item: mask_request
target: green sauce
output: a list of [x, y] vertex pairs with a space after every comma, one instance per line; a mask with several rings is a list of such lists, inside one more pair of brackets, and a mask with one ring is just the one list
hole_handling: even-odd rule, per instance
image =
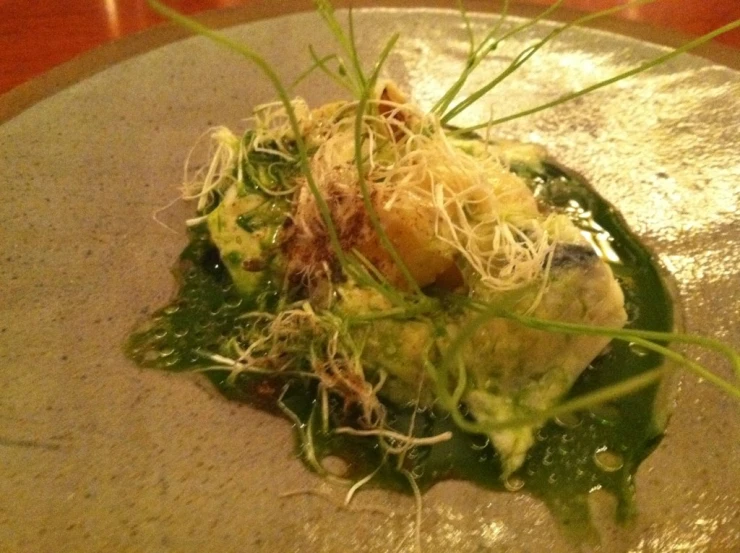
[[[594, 490], [603, 488], [618, 499], [618, 518], [625, 521], [635, 513], [633, 477], [639, 465], [660, 441], [662, 429], [653, 421], [663, 419], [656, 404], [657, 390], [654, 386], [590, 412], [584, 412], [563, 421], [551, 422], [540, 430], [523, 466], [507, 484], [543, 499], [560, 522], [580, 539], [588, 538], [590, 530], [587, 497]], [[194, 233], [190, 244], [181, 255], [176, 274], [181, 283], [179, 293], [170, 305], [156, 312], [146, 326], [136, 331], [129, 339], [126, 352], [141, 366], [178, 371], [200, 369], [214, 365], [201, 353], [217, 351], [236, 325], [244, 325], [237, 317], [253, 309], [271, 310], [279, 298], [275, 283], [266, 276], [257, 296], [245, 299], [237, 293], [215, 247], [202, 234]], [[625, 292], [630, 327], [670, 332], [673, 324], [672, 301], [652, 256], [628, 230], [622, 218], [580, 178], [550, 163], [541, 168], [513, 167], [532, 187], [538, 199], [569, 214], [603, 251]], [[276, 399], [287, 384], [283, 402], [313, 431], [317, 457], [335, 456], [344, 459], [350, 467], [350, 477], [362, 478], [382, 464], [382, 455], [375, 440], [320, 432], [318, 424], [308, 424], [316, 410], [316, 386], [307, 380], [280, 376], [260, 377], [242, 374], [233, 386], [226, 383], [227, 370], [210, 370], [205, 373], [227, 397], [278, 413]], [[493, 489], [504, 490], [498, 457], [485, 437], [467, 434], [459, 430], [447, 415], [427, 410], [416, 414], [415, 434], [420, 436], [452, 431], [453, 439], [433, 446], [416, 448], [406, 455], [403, 466], [415, 476], [422, 490], [443, 479], [465, 479]], [[596, 360], [582, 375], [571, 392], [572, 397], [649, 370], [663, 362], [661, 357], [615, 341], [607, 353]], [[372, 484], [408, 492], [410, 487], [393, 462], [385, 463]], [[339, 400], [331, 399], [331, 421], [339, 426], [353, 416], [345, 412]], [[396, 420], [395, 428], [407, 428], [411, 413], [409, 409], [390, 407], [390, 416]], [[256, 221], [242, 221], [243, 225], [253, 225]]]

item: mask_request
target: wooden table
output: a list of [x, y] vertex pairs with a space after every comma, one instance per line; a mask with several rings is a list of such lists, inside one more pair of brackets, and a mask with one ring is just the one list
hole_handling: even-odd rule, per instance
[[[0, 94], [94, 47], [161, 23], [161, 19], [148, 8], [144, 0], [0, 0]], [[615, 17], [639, 23], [644, 23], [692, 36], [699, 35], [740, 18], [740, 0], [659, 0], [654, 4], [628, 8]], [[269, 6], [272, 2], [283, 3], [289, 0], [170, 0], [170, 4], [185, 13], [192, 14], [207, 10], [251, 4]], [[564, 7], [591, 12], [622, 3], [624, 0], [565, 0]], [[736, 48], [740, 57], [740, 30], [737, 29], [718, 38], [717, 42]], [[551, 5], [554, 0], [516, 0], [517, 4]], [[450, 0], [451, 7], [456, 4]]]

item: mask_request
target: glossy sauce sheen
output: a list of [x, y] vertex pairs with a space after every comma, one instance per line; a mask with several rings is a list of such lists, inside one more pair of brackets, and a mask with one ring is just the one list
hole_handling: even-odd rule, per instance
[[[540, 497], [570, 534], [581, 540], [591, 536], [587, 498], [593, 490], [602, 489], [614, 494], [618, 501], [618, 519], [626, 520], [635, 513], [633, 479], [638, 466], [659, 442], [663, 431], [655, 421], [664, 419], [667, 406], [658, 404], [655, 386], [592, 410], [551, 422], [540, 430], [522, 468], [504, 484], [498, 458], [485, 437], [462, 433], [446, 414], [429, 410], [417, 412], [413, 434], [424, 437], [451, 430], [453, 439], [436, 445], [412, 449], [404, 458], [402, 467], [412, 473], [422, 490], [443, 479], [466, 479], [497, 490], [519, 490]], [[176, 273], [180, 281], [180, 292], [170, 305], [156, 312], [149, 323], [132, 335], [126, 348], [130, 356], [142, 366], [182, 371], [214, 367], [199, 352], [216, 351], [233, 328], [238, 317], [258, 305], [262, 308], [274, 306], [278, 300], [276, 285], [266, 276], [258, 296], [244, 299], [237, 294], [218, 253], [203, 234], [193, 234], [190, 245], [183, 252]], [[553, 164], [545, 163], [540, 171], [524, 166], [511, 168], [528, 182], [539, 200], [569, 214], [611, 266], [624, 291], [630, 327], [664, 331], [672, 330], [673, 312], [670, 296], [651, 255], [630, 232], [619, 214], [578, 177]], [[284, 404], [304, 422], [304, 431], [312, 433], [318, 459], [337, 456], [347, 462], [350, 478], [361, 479], [382, 464], [382, 454], [375, 440], [321, 432], [317, 413], [315, 384], [278, 375], [267, 377], [240, 374], [234, 387], [226, 383], [227, 370], [209, 370], [205, 373], [226, 396], [280, 414], [276, 401], [282, 392]], [[569, 394], [576, 396], [654, 368], [663, 362], [661, 357], [615, 340], [604, 354], [587, 368]], [[400, 474], [395, 458], [384, 466], [369, 485], [410, 492], [406, 477]], [[407, 428], [411, 415], [410, 409], [389, 406], [390, 423], [396, 428]], [[331, 423], [336, 426], [351, 422], [352, 414], [344, 411], [339, 400], [331, 401]]]

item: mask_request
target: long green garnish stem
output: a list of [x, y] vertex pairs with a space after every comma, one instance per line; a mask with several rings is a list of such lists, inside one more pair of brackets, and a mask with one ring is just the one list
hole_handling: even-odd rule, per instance
[[[363, 135], [364, 117], [369, 98], [370, 88], [359, 99], [355, 121], [355, 158], [358, 174], [358, 183], [361, 191], [366, 213], [383, 247], [391, 257], [412, 290], [418, 294], [422, 294], [420, 288], [383, 228], [372, 201], [363, 169]], [[388, 42], [383, 50], [369, 81], [369, 87], [374, 87], [383, 63], [400, 36], [396, 33]]]
[[[292, 90], [310, 75], [317, 69], [320, 69], [326, 73], [328, 72], [327, 62], [333, 59], [337, 59], [336, 54], [331, 54], [321, 57], [317, 54], [311, 45], [309, 45], [309, 52], [314, 63], [304, 71], [290, 84], [289, 89]], [[335, 76], [329, 72], [331, 77]], [[345, 86], [345, 83], [341, 83], [342, 86]]]
[[317, 54], [313, 46], [309, 45], [309, 53], [314, 63], [305, 71], [292, 83], [290, 89], [294, 88], [314, 71], [319, 69], [339, 86], [346, 89], [351, 94], [356, 94], [356, 91], [348, 80], [337, 74], [328, 67], [327, 62], [333, 59], [338, 59], [335, 54], [328, 55], [321, 57]]
[[349, 276], [355, 279], [359, 282], [377, 291], [387, 299], [400, 310], [404, 311], [409, 308], [402, 294], [395, 287], [390, 284], [382, 273], [366, 258], [358, 250], [352, 249], [352, 255], [348, 257], [349, 263], [347, 268]]
[[335, 17], [333, 8], [329, 2], [324, 0], [317, 0], [316, 4], [319, 12], [326, 22], [337, 41], [351, 60], [357, 82], [359, 98], [355, 120], [355, 162], [358, 172], [358, 182], [367, 215], [383, 247], [388, 253], [414, 293], [421, 296], [421, 290], [384, 230], [372, 202], [363, 169], [363, 130], [364, 116], [370, 96], [374, 88], [383, 65], [398, 39], [400, 35], [397, 33], [390, 38], [381, 52], [372, 72], [367, 78], [364, 74], [357, 51], [354, 30], [354, 22], [351, 9], [349, 13], [349, 36], [345, 33]]
[[509, 312], [501, 316], [513, 319], [531, 328], [537, 328], [543, 330], [582, 335], [604, 336], [626, 341], [632, 341], [637, 342], [643, 340], [666, 342], [676, 342], [697, 345], [716, 352], [728, 359], [737, 378], [740, 378], [740, 354], [726, 344], [714, 339], [701, 336], [678, 333], [665, 332], [636, 329], [608, 328], [582, 324], [545, 320]]
[[580, 396], [549, 409], [533, 413], [529, 416], [517, 417], [504, 421], [487, 423], [481, 425], [489, 432], [540, 425], [545, 422], [556, 417], [581, 411], [585, 411], [606, 403], [637, 392], [660, 381], [670, 370], [666, 367], [661, 367], [640, 374], [615, 384], [601, 388], [593, 392]]
[[623, 341], [634, 341], [638, 339], [668, 343], [673, 342], [695, 345], [717, 353], [726, 358], [730, 363], [736, 378], [740, 379], [740, 354], [728, 345], [716, 339], [698, 335], [628, 328], [601, 327], [592, 325], [542, 319], [531, 316], [519, 314], [511, 310], [472, 300], [466, 297], [456, 296], [455, 301], [491, 318], [499, 317], [513, 319], [526, 326], [545, 331], [552, 331], [570, 334], [581, 335], [602, 336], [619, 339]]
[[484, 95], [505, 79], [520, 67], [545, 45], [559, 35], [572, 27], [586, 23], [595, 19], [604, 17], [625, 9], [654, 2], [656, 0], [635, 0], [625, 4], [602, 10], [598, 12], [586, 15], [552, 31], [534, 45], [524, 50], [496, 77], [467, 97], [441, 117], [441, 123], [446, 124], [454, 117], [458, 115], [475, 103]]
[[580, 97], [607, 86], [640, 73], [664, 63], [682, 54], [705, 44], [718, 36], [740, 27], [740, 19], [739, 19], [687, 43], [672, 51], [649, 60], [634, 68], [575, 92], [567, 94], [555, 100], [503, 117], [468, 127], [455, 130], [452, 134], [462, 134], [493, 126], [533, 114], [559, 105]]
[[349, 16], [350, 36], [346, 35], [335, 16], [334, 9], [330, 2], [326, 0], [315, 0], [315, 4], [318, 12], [337, 41], [351, 62], [351, 71], [354, 76], [357, 94], [360, 95], [367, 87], [367, 80], [363, 72], [354, 40], [354, 25], [351, 11]]
[[590, 325], [546, 320], [531, 316], [521, 315], [511, 311], [489, 306], [481, 314], [462, 329], [446, 352], [440, 366], [443, 376], [449, 372], [448, 367], [452, 366], [459, 357], [464, 346], [485, 323], [497, 318], [504, 318], [514, 320], [530, 328], [551, 332], [580, 335], [603, 336], [627, 342], [631, 342], [650, 350], [659, 353], [685, 367], [698, 376], [710, 382], [735, 398], [740, 399], [740, 389], [729, 382], [716, 375], [701, 365], [672, 350], [652, 341], [670, 341], [675, 338], [690, 343], [703, 346], [727, 357], [737, 372], [740, 355], [731, 348], [708, 338], [652, 331], [602, 327]]
[[337, 231], [332, 218], [331, 212], [314, 179], [310, 168], [305, 144], [303, 140], [298, 120], [287, 92], [280, 79], [267, 61], [247, 46], [230, 39], [221, 33], [216, 32], [194, 20], [183, 15], [156, 0], [147, 0], [149, 6], [163, 16], [193, 32], [202, 35], [234, 52], [243, 56], [256, 65], [268, 79], [275, 89], [278, 96], [286, 111], [298, 150], [301, 170], [315, 199], [335, 254], [342, 265], [346, 265], [346, 259], [340, 244]]
[[[628, 379], [583, 395], [562, 403], [552, 408], [538, 412], [534, 412], [528, 416], [515, 418], [497, 423], [479, 424], [487, 431], [492, 431], [537, 425], [559, 416], [590, 409], [599, 405], [631, 394], [656, 383], [669, 373], [670, 367], [663, 366], [643, 373]], [[632, 341], [646, 349], [652, 350], [677, 363], [683, 364], [698, 376], [712, 383], [730, 395], [740, 400], [740, 390], [712, 373], [697, 363], [688, 359], [674, 351], [649, 341], [636, 338]]]
[[361, 87], [360, 90], [368, 89], [369, 88], [366, 77], [363, 72], [361, 63], [357, 49], [357, 44], [355, 34], [354, 20], [352, 7], [350, 6], [348, 10], [349, 43], [351, 47], [350, 52], [353, 66], [355, 67], [358, 77], [358, 81]]
[[652, 350], [677, 363], [685, 366], [697, 376], [710, 382], [728, 394], [740, 400], [740, 389], [710, 371], [702, 365], [668, 348], [637, 337], [633, 337], [631, 342], [644, 348]]
[[276, 402], [278, 407], [288, 419], [292, 421], [296, 429], [300, 436], [302, 447], [303, 456], [312, 468], [320, 475], [326, 475], [326, 471], [318, 461], [315, 455], [315, 451], [312, 446], [312, 441], [306, 432], [305, 426], [298, 416], [289, 408], [284, 404], [283, 399], [290, 386], [286, 384]]
[[390, 256], [413, 292], [421, 296], [421, 290], [384, 230], [372, 202], [363, 169], [364, 154], [362, 150], [364, 117], [369, 99], [377, 81], [381, 68], [400, 36], [397, 32], [390, 38], [381, 52], [371, 74], [367, 78], [362, 71], [356, 46], [354, 32], [354, 22], [351, 10], [349, 12], [349, 36], [346, 35], [336, 18], [331, 4], [325, 0], [317, 0], [316, 4], [320, 14], [326, 22], [337, 41], [351, 60], [358, 83], [359, 99], [355, 119], [355, 163], [358, 173], [358, 182], [367, 215], [383, 247]]
[[502, 12], [500, 21], [494, 28], [481, 42], [467, 61], [466, 66], [453, 84], [437, 102], [432, 108], [431, 112], [441, 116], [445, 112], [462, 88], [471, 74], [485, 58], [489, 52], [495, 50], [500, 43], [534, 25], [539, 21], [560, 7], [565, 0], [558, 0], [536, 17], [514, 28], [496, 40], [495, 37], [508, 11], [508, 0], [505, 0], [504, 6]]
[[467, 14], [464, 4], [462, 0], [456, 0], [457, 8], [459, 12], [465, 28], [466, 33], [468, 37], [469, 50], [468, 53], [468, 59], [472, 61], [475, 51], [475, 39], [470, 20]]

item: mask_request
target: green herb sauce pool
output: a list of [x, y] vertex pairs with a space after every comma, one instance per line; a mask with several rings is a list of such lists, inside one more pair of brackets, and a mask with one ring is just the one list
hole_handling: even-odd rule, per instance
[[[465, 479], [496, 490], [517, 489], [541, 498], [570, 533], [584, 538], [589, 533], [587, 497], [592, 491], [603, 488], [618, 499], [618, 518], [625, 520], [635, 513], [633, 479], [639, 465], [658, 443], [662, 433], [655, 421], [663, 419], [665, 406], [656, 401], [658, 389], [654, 386], [594, 410], [551, 422], [538, 432], [536, 444], [529, 450], [524, 466], [504, 485], [497, 455], [484, 437], [464, 433], [445, 415], [428, 410], [417, 413], [415, 435], [431, 435], [451, 430], [453, 439], [433, 446], [415, 448], [406, 455], [403, 467], [413, 474], [422, 490], [443, 479]], [[269, 309], [279, 300], [276, 284], [265, 275], [259, 294], [247, 299], [237, 293], [217, 251], [204, 234], [194, 233], [180, 260], [176, 273], [180, 286], [177, 297], [131, 336], [126, 346], [129, 356], [141, 366], [177, 371], [200, 369], [213, 365], [198, 352], [217, 351], [242, 314], [256, 308]], [[623, 289], [630, 324], [634, 328], [670, 331], [673, 325], [672, 302], [652, 255], [630, 233], [620, 215], [579, 178], [547, 162], [541, 170], [518, 165], [511, 168], [529, 183], [538, 199], [569, 214], [577, 226], [590, 235], [592, 243], [603, 251]], [[290, 384], [283, 400], [313, 433], [318, 458], [340, 457], [349, 465], [350, 477], [362, 478], [377, 468], [383, 459], [375, 440], [321, 432], [318, 424], [310, 424], [316, 396], [314, 383], [282, 376], [259, 377], [242, 373], [234, 386], [226, 384], [227, 370], [213, 370], [204, 372], [226, 396], [280, 414], [275, 402], [286, 383]], [[576, 396], [648, 370], [662, 363], [661, 357], [616, 340], [581, 376], [569, 395]], [[385, 465], [371, 484], [409, 492], [408, 483], [392, 462]], [[408, 409], [389, 407], [389, 413], [401, 429], [412, 414]], [[337, 401], [330, 413], [336, 424], [341, 424], [346, 418]]]

